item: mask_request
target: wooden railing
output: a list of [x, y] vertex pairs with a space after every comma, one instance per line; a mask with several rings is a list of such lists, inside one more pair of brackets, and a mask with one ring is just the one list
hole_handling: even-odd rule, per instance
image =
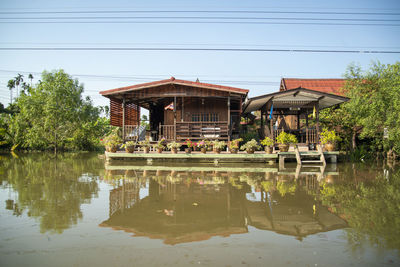
[[225, 122], [176, 122], [176, 140], [197, 139], [201, 139], [206, 138], [216, 140], [214, 139], [227, 140], [229, 135], [229, 129], [228, 124], [225, 120]]
[[167, 141], [176, 140], [176, 130], [175, 125], [161, 125], [160, 123], [159, 128], [159, 141], [161, 138], [165, 138]]
[[206, 138], [214, 140], [218, 139], [221, 140], [227, 140], [229, 135], [229, 128], [227, 122], [176, 122], [176, 125], [159, 125], [159, 139], [164, 138], [167, 140], [173, 140], [182, 141], [188, 139], [201, 139]]
[[125, 125], [124, 128], [124, 139], [127, 140], [131, 140], [136, 141], [138, 137], [138, 134], [136, 129], [137, 127], [137, 125]]
[[315, 129], [310, 128], [306, 128], [306, 143], [318, 143], [318, 141], [317, 130]]
[[[300, 130], [287, 130], [288, 133], [292, 133], [295, 134], [298, 139], [299, 143], [318, 143], [318, 137], [317, 132], [315, 128], [306, 128], [299, 131]], [[273, 140], [276, 140], [276, 137], [284, 130], [282, 129], [278, 129], [273, 131]]]

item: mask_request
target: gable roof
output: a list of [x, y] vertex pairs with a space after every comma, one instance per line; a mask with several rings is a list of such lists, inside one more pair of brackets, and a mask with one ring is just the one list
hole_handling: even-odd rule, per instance
[[170, 84], [189, 86], [214, 90], [225, 91], [237, 93], [245, 95], [249, 92], [249, 90], [227, 86], [218, 85], [206, 83], [196, 82], [185, 80], [176, 79], [172, 77], [168, 79], [139, 84], [134, 85], [130, 86], [101, 91], [100, 94], [104, 96], [112, 95], [113, 94], [134, 91], [147, 88], [160, 86]]
[[298, 88], [300, 87], [322, 92], [332, 94], [343, 96], [344, 94], [341, 88], [343, 88], [345, 84], [346, 80], [344, 79], [307, 79], [287, 78], [281, 78], [280, 91], [284, 91]]
[[275, 109], [280, 107], [283, 103], [292, 103], [293, 106], [296, 101], [302, 105], [306, 105], [313, 102], [318, 101], [320, 110], [329, 107], [340, 104], [349, 100], [349, 98], [319, 91], [301, 87], [288, 90], [272, 93], [251, 98], [246, 102], [242, 112], [245, 114], [254, 111], [259, 110], [263, 106], [268, 103], [273, 103]]

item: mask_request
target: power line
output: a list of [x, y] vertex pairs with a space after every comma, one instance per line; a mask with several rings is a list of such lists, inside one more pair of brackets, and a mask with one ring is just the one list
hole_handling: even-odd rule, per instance
[[253, 25], [306, 25], [329, 26], [392, 26], [396, 27], [400, 26], [400, 24], [389, 23], [333, 23], [311, 22], [267, 22], [251, 21], [253, 22], [245, 21], [0, 21], [0, 24], [230, 24]]
[[106, 20], [111, 19], [157, 19], [177, 19], [188, 20], [186, 19], [201, 20], [205, 19], [214, 20], [282, 20], [305, 21], [353, 21], [376, 22], [399, 22], [400, 19], [372, 19], [360, 18], [362, 19], [354, 18], [304, 18], [282, 17], [197, 17], [167, 16], [157, 16], [135, 17], [129, 17], [0, 17], [0, 20], [76, 20], [80, 19], [85, 20], [98, 19], [102, 19]]
[[303, 53], [353, 53], [376, 54], [400, 54], [400, 51], [388, 50], [335, 50], [313, 49], [278, 49], [256, 48], [200, 48], [166, 47], [151, 48], [147, 47], [0, 47], [0, 51], [68, 51], [192, 51], [215, 52], [280, 52]]
[[281, 11], [245, 10], [182, 10], [118, 10], [114, 11], [108, 10], [107, 11], [101, 10], [89, 11], [18, 11], [0, 12], [0, 14], [5, 15], [30, 14], [116, 14], [139, 13], [196, 13], [201, 14], [199, 13], [222, 14], [310, 14], [333, 15], [368, 15], [395, 16], [400, 15], [400, 13], [394, 12], [344, 12], [322, 11]]

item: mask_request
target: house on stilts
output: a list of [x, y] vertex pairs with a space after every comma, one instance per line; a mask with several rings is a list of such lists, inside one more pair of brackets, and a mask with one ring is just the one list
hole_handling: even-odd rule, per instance
[[168, 141], [183, 141], [187, 139], [196, 140], [206, 138], [214, 140], [224, 140], [228, 141], [239, 136], [240, 117], [242, 113], [242, 105], [246, 98], [249, 90], [206, 83], [176, 79], [172, 77], [168, 79], [108, 90], [99, 93], [110, 99], [110, 125], [122, 127], [123, 139], [128, 140], [139, 138], [143, 138], [144, 129], [138, 127], [140, 123], [140, 108], [148, 109], [149, 113], [149, 120], [150, 130], [146, 133], [152, 142], [164, 138]]

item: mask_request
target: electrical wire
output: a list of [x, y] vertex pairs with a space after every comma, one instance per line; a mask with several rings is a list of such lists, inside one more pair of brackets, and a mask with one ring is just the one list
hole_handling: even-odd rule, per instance
[[0, 51], [191, 51], [214, 52], [278, 52], [301, 53], [346, 53], [381, 54], [400, 54], [400, 51], [390, 50], [337, 50], [329, 49], [331, 50], [317, 49], [279, 49], [257, 48], [195, 48], [173, 47], [161, 47], [155, 48], [151, 47], [0, 47]]
[[1, 15], [33, 14], [115, 14], [138, 13], [194, 13], [227, 14], [231, 13], [232, 14], [302, 14], [325, 15], [366, 15], [395, 16], [400, 15], [400, 13], [394, 12], [344, 12], [322, 11], [291, 11], [251, 10], [118, 10], [114, 11], [110, 10], [91, 10], [89, 11], [16, 11], [0, 12]]

